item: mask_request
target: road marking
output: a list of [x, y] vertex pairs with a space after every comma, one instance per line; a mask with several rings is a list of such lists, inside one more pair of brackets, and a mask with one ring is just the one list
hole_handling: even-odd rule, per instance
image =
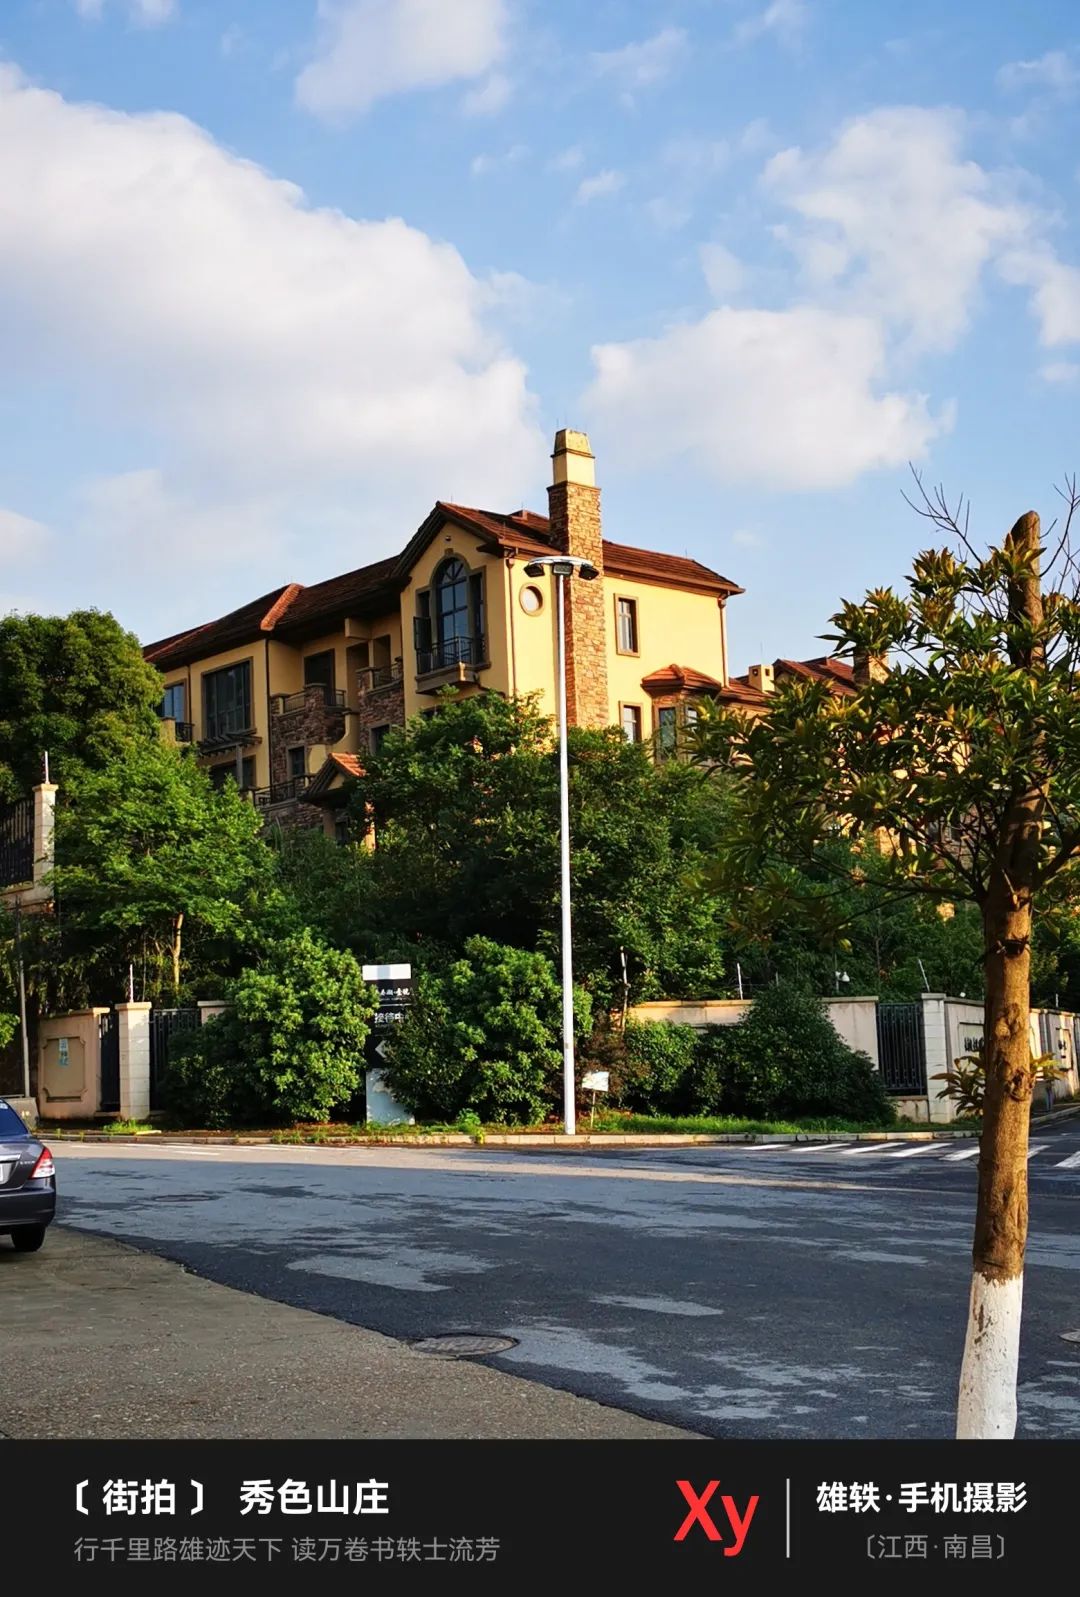
[[980, 1148], [977, 1140], [973, 1146], [966, 1147], [958, 1151], [949, 1153], [944, 1156], [946, 1162], [953, 1162], [965, 1160], [976, 1157], [980, 1153]]
[[890, 1155], [895, 1159], [908, 1158], [935, 1151], [935, 1146], [931, 1141], [907, 1147], [903, 1147]]
[[772, 1151], [786, 1148], [791, 1145], [784, 1143], [768, 1143], [764, 1144], [748, 1144], [745, 1151]]
[[808, 1145], [795, 1145], [800, 1152], [808, 1154], [829, 1151], [834, 1153], [847, 1151], [850, 1145], [836, 1142]]
[[1080, 1167], [1080, 1151], [1070, 1155], [1063, 1160], [1055, 1164], [1053, 1168], [1058, 1168], [1071, 1169]]
[[889, 1143], [884, 1142], [850, 1146], [843, 1150], [844, 1154], [851, 1156], [863, 1154], [879, 1154], [891, 1151]]
[[1050, 1145], [1044, 1144], [1035, 1144], [1029, 1146], [1027, 1157], [1029, 1160], [1037, 1154], [1045, 1150]]

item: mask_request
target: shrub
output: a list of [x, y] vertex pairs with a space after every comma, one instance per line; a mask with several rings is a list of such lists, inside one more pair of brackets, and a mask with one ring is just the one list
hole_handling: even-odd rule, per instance
[[627, 1024], [623, 1035], [625, 1060], [620, 1079], [613, 1081], [613, 1101], [630, 1110], [643, 1113], [678, 1114], [685, 1112], [690, 1077], [693, 1071], [697, 1033], [691, 1026], [662, 1022], [631, 1022]]
[[258, 965], [244, 971], [227, 989], [231, 1010], [198, 1030], [173, 1037], [163, 1091], [168, 1109], [185, 1123], [212, 1126], [323, 1120], [357, 1093], [364, 1068], [364, 1045], [378, 1000], [351, 954], [332, 949], [305, 930], [267, 946]]
[[[419, 1118], [452, 1121], [469, 1112], [488, 1122], [529, 1124], [543, 1118], [561, 1101], [560, 988], [553, 965], [546, 957], [473, 936], [464, 944], [464, 955], [442, 971], [421, 973], [414, 1009], [389, 1040], [388, 1085], [395, 1096]], [[579, 1023], [588, 1021], [588, 1000], [578, 993], [575, 1004]]]
[[707, 1028], [700, 1038], [688, 1094], [691, 1112], [733, 1114], [761, 1118], [839, 1117], [872, 1125], [888, 1125], [895, 1114], [880, 1077], [868, 1056], [852, 1049], [836, 1034], [822, 1000], [808, 990], [788, 983], [766, 988], [754, 1002], [746, 1019], [736, 1026]]

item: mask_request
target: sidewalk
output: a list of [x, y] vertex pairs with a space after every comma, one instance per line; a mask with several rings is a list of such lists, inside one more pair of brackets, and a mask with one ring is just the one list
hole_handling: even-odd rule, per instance
[[558, 1439], [685, 1438], [689, 1433], [539, 1385], [471, 1361], [431, 1357], [376, 1333], [203, 1280], [171, 1262], [97, 1237], [53, 1226], [40, 1254], [18, 1255], [0, 1240], [0, 1296], [4, 1308], [0, 1355], [0, 1436], [11, 1438], [554, 1438]]

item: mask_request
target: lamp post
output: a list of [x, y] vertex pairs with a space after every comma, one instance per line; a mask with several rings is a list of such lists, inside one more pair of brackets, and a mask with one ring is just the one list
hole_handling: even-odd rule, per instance
[[576, 1091], [574, 1037], [568, 767], [565, 614], [565, 584], [575, 575], [584, 580], [595, 580], [599, 575], [598, 568], [578, 557], [555, 555], [539, 557], [525, 565], [525, 575], [536, 578], [549, 568], [555, 580], [557, 619], [557, 686], [559, 737], [560, 827], [563, 1083], [564, 1091], [564, 1129], [567, 1136], [576, 1135]]

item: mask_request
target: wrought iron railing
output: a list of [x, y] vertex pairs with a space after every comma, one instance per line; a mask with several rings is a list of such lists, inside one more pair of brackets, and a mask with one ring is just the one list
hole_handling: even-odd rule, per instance
[[417, 673], [421, 676], [448, 669], [458, 665], [480, 665], [486, 662], [486, 640], [482, 635], [470, 637], [457, 637], [435, 644], [431, 648], [417, 650]]
[[33, 848], [34, 802], [32, 798], [24, 798], [0, 807], [0, 887], [18, 886], [33, 880]]
[[273, 702], [275, 711], [280, 714], [302, 709], [313, 702], [329, 710], [343, 710], [345, 706], [345, 690], [335, 689], [323, 684], [308, 684], [305, 688], [293, 694], [276, 696]]
[[194, 742], [194, 727], [192, 723], [177, 721], [175, 724], [175, 737], [177, 742], [186, 744]]
[[251, 793], [252, 800], [256, 807], [264, 809], [276, 805], [298, 801], [313, 781], [311, 775], [303, 775], [259, 789], [253, 789]]
[[403, 676], [403, 660], [399, 657], [388, 664], [365, 668], [358, 673], [358, 682], [361, 695], [365, 695], [401, 681]]

